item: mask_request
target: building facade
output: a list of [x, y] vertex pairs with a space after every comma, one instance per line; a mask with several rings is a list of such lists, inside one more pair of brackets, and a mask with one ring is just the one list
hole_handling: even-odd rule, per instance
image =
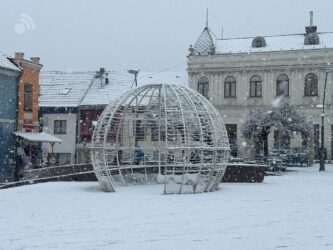
[[19, 77], [21, 73], [21, 69], [11, 62], [7, 55], [0, 52], [0, 182], [10, 180], [12, 180], [13, 175], [15, 166], [14, 164], [15, 156], [15, 138], [13, 133], [16, 131], [17, 121], [18, 92]]
[[137, 87], [134, 85], [141, 86], [147, 84], [166, 83], [170, 83], [187, 86], [187, 77], [182, 72], [156, 72], [140, 71], [135, 82], [135, 76], [129, 71], [105, 71], [104, 74], [98, 73], [94, 80], [80, 104], [79, 109], [79, 122], [78, 126], [79, 130], [76, 148], [77, 162], [82, 163], [91, 162], [90, 155], [91, 141], [94, 128], [97, 123], [99, 117], [110, 102], [115, 101], [121, 96], [131, 89]]
[[43, 157], [45, 162], [50, 163], [50, 158], [54, 159], [54, 162], [51, 162], [52, 165], [63, 165], [76, 163], [76, 147], [79, 122], [79, 106], [90, 86], [95, 74], [94, 72], [70, 72], [48, 71], [42, 71], [40, 77], [40, 89], [39, 110], [44, 132], [51, 134], [61, 139], [63, 143], [53, 146], [47, 143], [43, 144], [44, 153]]
[[39, 63], [40, 59], [39, 57], [32, 57], [28, 60], [24, 58], [24, 53], [20, 52], [16, 52], [15, 57], [11, 59], [20, 67], [22, 71], [19, 84], [18, 97], [18, 126], [16, 130], [26, 132], [39, 132], [39, 118], [38, 103], [40, 91], [39, 84], [39, 75], [42, 65]]
[[[104, 109], [110, 102], [114, 101], [127, 91], [135, 87], [134, 76], [126, 71], [107, 71], [102, 68], [98, 71], [72, 72], [48, 71], [42, 71], [40, 77], [40, 92], [39, 105], [40, 115], [44, 131], [62, 139], [61, 145], [54, 145], [53, 151], [53, 155], [55, 159], [54, 165], [61, 165], [69, 163], [86, 163], [91, 162], [90, 155], [91, 140], [94, 128], [100, 115]], [[187, 85], [187, 78], [184, 73], [168, 72], [149, 72], [140, 72], [137, 81], [138, 86], [150, 83], [173, 82], [178, 84]], [[52, 151], [50, 144], [43, 144], [44, 152], [49, 152], [48, 154]], [[43, 155], [44, 159], [50, 158], [51, 155]]]
[[[312, 121], [314, 129], [314, 144], [315, 156], [319, 152], [320, 139], [321, 109], [317, 108], [322, 106], [325, 82], [327, 80], [325, 104], [326, 109], [324, 122], [325, 148], [329, 159], [333, 157], [332, 137], [333, 131], [333, 122], [332, 101], [333, 89], [331, 85], [333, 80], [333, 73], [326, 73], [324, 69], [333, 64], [333, 33], [317, 33], [317, 27], [313, 25], [311, 16], [310, 26], [306, 26], [306, 32], [302, 34], [254, 37], [230, 39], [219, 39], [213, 41], [210, 30], [206, 26], [194, 47], [190, 47], [188, 58], [188, 68], [189, 86], [207, 97], [223, 116], [228, 130], [231, 148], [233, 156], [248, 156], [248, 143], [242, 136], [240, 128], [250, 111], [262, 106], [268, 106], [280, 99], [292, 105], [310, 121]], [[291, 146], [302, 146], [301, 135], [294, 134]], [[274, 144], [274, 133], [269, 133], [268, 147], [272, 148]]]

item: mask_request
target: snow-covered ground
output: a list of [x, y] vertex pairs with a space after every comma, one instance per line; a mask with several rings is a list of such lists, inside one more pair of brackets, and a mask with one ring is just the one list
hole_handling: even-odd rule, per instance
[[4, 190], [0, 190], [0, 249], [131, 249], [281, 249], [333, 249], [333, 166], [328, 166], [326, 172], [318, 172], [318, 165], [313, 168], [298, 168], [282, 176], [266, 177], [263, 184], [222, 184], [218, 192], [189, 195], [162, 195], [163, 186], [157, 185], [118, 187], [116, 193], [102, 193], [97, 183], [46, 183]]

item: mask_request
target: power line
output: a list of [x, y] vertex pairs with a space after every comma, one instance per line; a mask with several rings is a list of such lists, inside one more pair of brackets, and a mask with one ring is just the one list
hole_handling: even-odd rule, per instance
[[162, 70], [157, 72], [155, 72], [151, 74], [142, 76], [143, 77], [138, 77], [138, 79], [140, 79], [153, 76], [154, 75], [161, 73], [166, 72], [170, 70], [186, 64], [186, 62], [182, 62], [182, 63], [176, 65]]

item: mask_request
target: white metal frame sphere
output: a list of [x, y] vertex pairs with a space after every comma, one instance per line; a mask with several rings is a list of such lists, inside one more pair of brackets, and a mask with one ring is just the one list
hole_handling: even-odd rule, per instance
[[110, 103], [101, 114], [93, 134], [91, 155], [95, 173], [103, 191], [115, 191], [114, 184], [149, 183], [164, 183], [164, 193], [194, 193], [212, 191], [216, 190], [224, 174], [230, 150], [226, 128], [219, 113], [207, 99], [195, 91], [191, 89], [177, 85], [167, 84], [149, 84], [131, 90], [118, 99]]

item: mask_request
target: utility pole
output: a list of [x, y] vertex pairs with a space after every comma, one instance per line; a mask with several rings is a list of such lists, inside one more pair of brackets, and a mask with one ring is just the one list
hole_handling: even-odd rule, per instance
[[324, 126], [325, 108], [325, 102], [326, 90], [328, 74], [333, 71], [332, 68], [327, 67], [327, 68], [324, 69], [325, 75], [325, 79], [323, 95], [322, 109], [321, 120], [321, 140], [320, 159], [320, 164], [319, 171], [325, 171], [325, 167], [324, 152]]

